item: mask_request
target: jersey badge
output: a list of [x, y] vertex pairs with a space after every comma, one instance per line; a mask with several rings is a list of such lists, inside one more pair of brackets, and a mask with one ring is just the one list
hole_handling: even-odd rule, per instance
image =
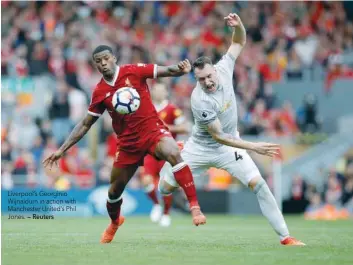
[[225, 112], [231, 105], [232, 104], [231, 100], [230, 100], [226, 102], [223, 106], [221, 110], [221, 113]]

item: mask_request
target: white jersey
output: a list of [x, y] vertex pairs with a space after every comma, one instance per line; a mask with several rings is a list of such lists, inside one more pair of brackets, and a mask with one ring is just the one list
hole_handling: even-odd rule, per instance
[[233, 87], [233, 74], [235, 62], [235, 58], [229, 53], [227, 53], [222, 58], [215, 66], [218, 75], [219, 85], [216, 91], [208, 93], [204, 91], [198, 82], [192, 93], [191, 100], [191, 107], [195, 123], [192, 131], [192, 135], [189, 141], [191, 145], [195, 143], [200, 145], [206, 149], [212, 149], [220, 147], [222, 144], [217, 143], [208, 132], [206, 126], [217, 118], [219, 119], [224, 132], [236, 136], [237, 134], [237, 108], [235, 95]]
[[[190, 167], [195, 181], [195, 185], [202, 185], [203, 179], [201, 176], [211, 167], [227, 170], [233, 177], [237, 177], [243, 184], [247, 186], [251, 179], [256, 176], [260, 176], [260, 172], [251, 158], [244, 149], [239, 149], [217, 143], [208, 132], [206, 126], [213, 121], [218, 118], [222, 126], [223, 131], [236, 137], [240, 137], [237, 130], [237, 108], [235, 95], [232, 80], [235, 62], [235, 57], [228, 53], [215, 65], [219, 80], [219, 86], [215, 92], [209, 93], [205, 93], [198, 82], [191, 96], [191, 106], [195, 121], [195, 124], [193, 128], [192, 135], [186, 143], [181, 155], [186, 164]], [[171, 166], [167, 161], [160, 172], [160, 184], [163, 179], [171, 185], [177, 187], [178, 185], [173, 174]]]

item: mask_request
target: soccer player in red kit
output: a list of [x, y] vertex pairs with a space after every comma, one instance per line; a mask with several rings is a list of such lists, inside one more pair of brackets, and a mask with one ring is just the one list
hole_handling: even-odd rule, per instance
[[[159, 173], [164, 165], [165, 161], [155, 159], [151, 154], [144, 157], [144, 166], [141, 171], [142, 183], [146, 193], [152, 201], [154, 205], [151, 211], [150, 216], [152, 222], [159, 222], [160, 226], [167, 227], [171, 225], [171, 219], [169, 213], [172, 202], [172, 195], [163, 195], [163, 208], [159, 203], [157, 195], [157, 188], [159, 180]], [[189, 131], [189, 126], [183, 114], [182, 110], [168, 100], [168, 92], [165, 83], [156, 83], [151, 90], [152, 101], [160, 118], [168, 128], [175, 140], [178, 134], [187, 134]]]
[[[175, 65], [165, 67], [152, 64], [129, 64], [119, 66], [111, 48], [105, 45], [100, 45], [94, 50], [92, 55], [94, 63], [98, 70], [103, 76], [93, 92], [91, 101], [86, 117], [76, 125], [69, 137], [57, 151], [43, 161], [45, 167], [50, 167], [59, 160], [68, 149], [80, 140], [103, 113], [106, 109], [112, 119], [112, 126], [119, 140], [119, 146], [111, 174], [110, 185], [107, 202], [107, 209], [111, 222], [104, 232], [101, 238], [101, 243], [110, 243], [113, 239], [118, 228], [124, 221], [124, 217], [120, 215], [122, 201], [122, 194], [127, 184], [143, 161], [145, 155], [149, 153], [159, 159], [167, 161], [172, 165], [175, 178], [183, 189], [188, 199], [193, 222], [197, 226], [206, 223], [206, 218], [202, 213], [198, 203], [196, 191], [190, 168], [182, 161], [177, 143], [171, 135], [168, 129], [160, 119], [152, 103], [146, 79], [150, 78], [180, 76], [190, 72], [191, 66], [188, 60], [182, 61]], [[113, 94], [121, 87], [134, 87], [140, 95], [141, 101], [139, 109], [135, 113], [128, 115], [122, 115], [117, 113], [112, 105]]]

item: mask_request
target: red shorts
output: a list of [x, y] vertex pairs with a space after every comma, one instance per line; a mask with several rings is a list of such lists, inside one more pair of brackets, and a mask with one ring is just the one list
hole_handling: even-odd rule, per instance
[[[154, 156], [150, 155], [146, 155], [144, 159], [144, 166], [142, 172], [142, 176], [146, 175], [150, 175], [154, 177], [159, 179], [159, 174], [165, 163], [165, 161], [163, 160], [157, 160]], [[183, 142], [179, 141], [177, 143], [180, 150], [182, 150], [184, 146]]]
[[125, 168], [129, 166], [134, 165], [142, 166], [144, 161], [144, 157], [148, 154], [153, 155], [155, 151], [156, 147], [162, 137], [172, 137], [170, 133], [171, 132], [165, 131], [163, 132], [159, 130], [152, 133], [149, 133], [147, 137], [143, 140], [146, 144], [139, 150], [134, 152], [130, 152], [126, 149], [122, 150], [118, 148], [116, 154], [113, 166], [117, 168]]
[[142, 176], [149, 175], [153, 176], [155, 178], [159, 179], [159, 174], [161, 170], [165, 163], [165, 161], [163, 160], [158, 160], [152, 156], [150, 155], [146, 155], [144, 159], [144, 166], [142, 172]]

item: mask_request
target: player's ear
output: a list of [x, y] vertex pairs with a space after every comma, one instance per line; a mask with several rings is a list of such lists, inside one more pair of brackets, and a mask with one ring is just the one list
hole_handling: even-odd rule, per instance
[[113, 59], [115, 63], [117, 63], [117, 59], [116, 56], [113, 56]]

